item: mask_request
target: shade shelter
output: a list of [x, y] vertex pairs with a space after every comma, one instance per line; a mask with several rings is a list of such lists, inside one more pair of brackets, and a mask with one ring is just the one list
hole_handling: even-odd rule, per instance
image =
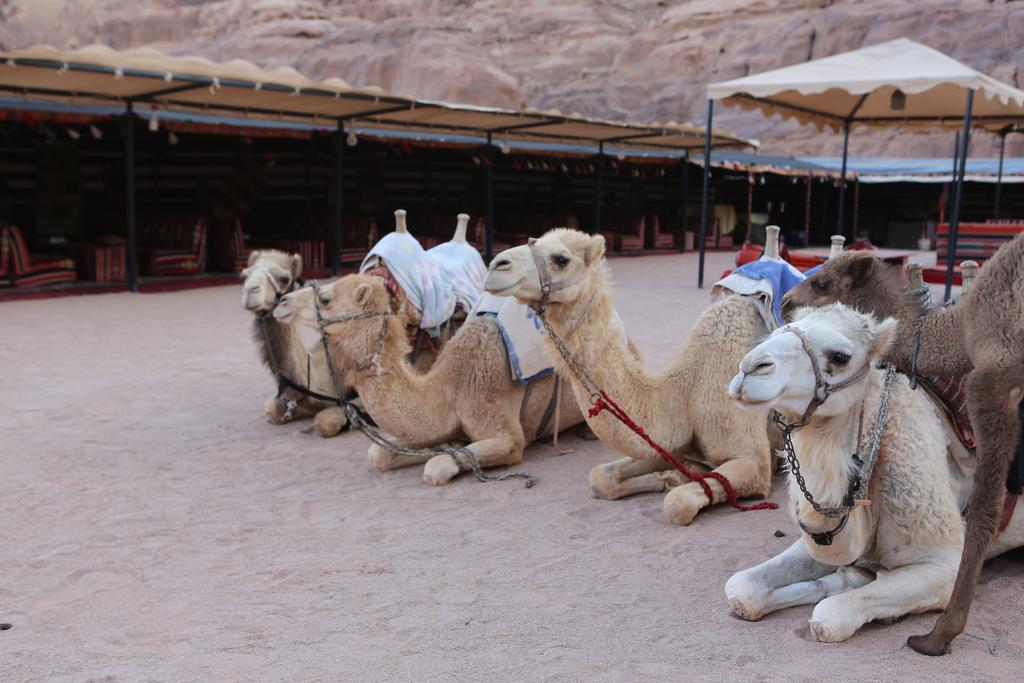
[[[396, 96], [375, 87], [354, 87], [337, 77], [315, 82], [289, 66], [266, 70], [242, 59], [220, 63], [193, 56], [171, 56], [150, 48], [117, 51], [100, 44], [66, 52], [45, 45], [0, 53], [0, 92], [50, 102], [84, 105], [118, 105], [125, 111], [125, 196], [129, 286], [134, 289], [136, 282], [133, 169], [134, 143], [131, 127], [133, 113], [157, 119], [165, 112], [228, 116], [255, 120], [322, 125], [335, 128], [336, 198], [331, 245], [332, 272], [339, 273], [342, 217], [341, 173], [345, 140], [365, 127], [386, 131], [411, 131], [474, 135], [489, 147], [516, 141], [597, 144], [599, 160], [608, 150], [626, 154], [631, 149], [686, 151], [703, 147], [748, 146], [756, 144], [715, 130], [708, 139], [704, 128], [682, 123], [644, 125], [598, 119], [555, 111], [517, 110], [467, 106]], [[485, 252], [489, 258], [492, 250], [493, 217], [488, 209]], [[598, 163], [596, 213], [598, 230], [600, 221], [601, 163]]]
[[[1024, 119], [1024, 91], [1008, 86], [933, 49], [903, 38], [861, 49], [708, 86], [708, 126], [712, 125], [714, 102], [721, 99], [726, 104], [773, 115], [843, 132], [844, 136], [837, 231], [843, 233], [843, 211], [849, 131], [856, 126], [880, 127], [897, 125], [913, 130], [935, 127], [962, 128], [951, 221], [951, 254], [955, 254], [959, 209], [970, 130], [974, 126], [996, 132]], [[947, 299], [951, 288], [954, 258], [948, 264]], [[702, 208], [702, 233], [706, 228], [706, 208]], [[698, 279], [702, 286], [703, 266]]]

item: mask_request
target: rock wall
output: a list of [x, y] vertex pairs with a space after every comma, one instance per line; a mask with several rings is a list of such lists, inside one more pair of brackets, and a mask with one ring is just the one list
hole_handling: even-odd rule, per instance
[[[990, 0], [616, 0], [189, 0], [0, 0], [0, 45], [8, 49], [43, 42], [67, 48], [100, 41], [118, 48], [151, 45], [169, 52], [199, 54], [218, 61], [240, 56], [266, 66], [292, 65], [314, 78], [339, 76], [356, 85], [375, 84], [401, 94], [475, 104], [512, 107], [529, 106], [639, 121], [703, 120], [704, 88], [709, 81], [725, 80], [904, 36], [931, 46], [1011, 84], [1024, 86], [1024, 2]], [[764, 119], [759, 114], [719, 108], [715, 123], [738, 134], [761, 138], [765, 152], [788, 154], [839, 154], [840, 136]], [[858, 132], [851, 136], [851, 155], [949, 156], [953, 144], [950, 133], [885, 132]], [[975, 135], [972, 153], [989, 155], [997, 148], [995, 135]], [[1010, 137], [1009, 152], [1024, 156], [1024, 134]]]

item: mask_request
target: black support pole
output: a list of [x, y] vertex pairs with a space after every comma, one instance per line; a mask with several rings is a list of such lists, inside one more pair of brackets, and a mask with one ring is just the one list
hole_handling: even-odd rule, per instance
[[[845, 235], [844, 230], [845, 193], [848, 153], [849, 127], [849, 121], [844, 123], [843, 136], [843, 150], [838, 201], [838, 212], [836, 234]], [[848, 239], [850, 244], [856, 240], [856, 235], [851, 235]]]
[[599, 234], [601, 231], [601, 213], [602, 205], [604, 153], [602, 140], [599, 144], [599, 149], [596, 161], [595, 196], [593, 225], [592, 234]]
[[126, 111], [123, 118], [123, 126], [125, 153], [125, 187], [125, 227], [126, 249], [126, 278], [129, 290], [136, 293], [139, 289], [138, 274], [138, 252], [136, 234], [135, 160], [134, 124], [133, 105], [130, 99], [126, 104]]
[[682, 193], [681, 198], [682, 205], [681, 210], [681, 227], [679, 231], [679, 244], [678, 246], [680, 253], [685, 253], [685, 237], [687, 230], [688, 206], [689, 182], [689, 152], [685, 151], [682, 161], [681, 174]]
[[1004, 166], [1005, 146], [1007, 131], [1000, 131], [1000, 148], [997, 179], [995, 191], [993, 218], [999, 220], [1001, 209], [1001, 186]]
[[334, 189], [335, 201], [333, 223], [330, 242], [331, 246], [331, 270], [334, 277], [340, 276], [342, 267], [341, 250], [343, 227], [343, 165], [345, 137], [343, 122], [339, 120], [334, 136], [335, 157], [334, 174]]
[[492, 137], [491, 133], [487, 133], [487, 150], [484, 162], [485, 197], [485, 261], [488, 265], [493, 257], [493, 235], [494, 227], [493, 204], [493, 170]]
[[958, 233], [967, 153], [968, 155], [974, 91], [969, 89], [967, 93], [963, 128], [960, 146], [953, 208], [950, 224], [949, 247], [944, 300], [948, 303], [951, 299]]
[[704, 155], [703, 182], [700, 225], [699, 247], [698, 288], [703, 288], [705, 257], [705, 244], [708, 224], [709, 202], [709, 184], [710, 180], [712, 129], [714, 101], [709, 99], [707, 108], [706, 133], [704, 148]]

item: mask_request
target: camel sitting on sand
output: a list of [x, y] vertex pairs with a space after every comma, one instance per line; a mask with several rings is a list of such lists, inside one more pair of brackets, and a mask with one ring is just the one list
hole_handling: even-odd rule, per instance
[[[711, 305], [699, 318], [682, 348], [667, 368], [657, 375], [648, 375], [617, 332], [603, 237], [558, 227], [532, 243], [503, 251], [493, 259], [486, 286], [492, 294], [515, 296], [519, 301], [537, 307], [544, 297], [547, 321], [586, 371], [657, 442], [698, 469], [711, 469], [726, 477], [739, 497], [765, 497], [770, 493], [772, 465], [769, 428], [766, 418], [740, 411], [724, 391], [744, 354], [761, 340], [768, 330], [757, 308], [746, 297], [732, 296]], [[702, 486], [670, 468], [639, 436], [608, 414], [587, 417], [588, 424], [603, 442], [629, 457], [593, 469], [589, 481], [596, 496], [612, 499], [643, 492], [660, 492], [671, 488], [663, 503], [663, 514], [670, 523], [688, 525], [703, 507], [726, 500], [726, 491], [718, 481], [707, 480], [715, 500], [709, 500]], [[576, 376], [549, 336], [545, 337], [547, 348], [558, 373], [572, 380], [575, 397], [584, 414], [592, 407], [592, 391]], [[543, 294], [535, 256], [544, 262], [550, 283], [550, 294]]]
[[[410, 347], [402, 321], [391, 313], [388, 292], [381, 278], [353, 274], [320, 288], [318, 295], [311, 287], [285, 295], [274, 314], [282, 322], [296, 319], [318, 329], [317, 306], [323, 316], [332, 357], [352, 368], [352, 380], [367, 411], [376, 424], [407, 448], [427, 448], [466, 439], [467, 447], [481, 468], [516, 465], [522, 461], [524, 447], [534, 441], [582, 422], [582, 415], [573, 401], [560, 399], [563, 388], [552, 374], [533, 381], [526, 388], [513, 378], [504, 341], [493, 317], [472, 316], [446, 344], [427, 373], [419, 374], [407, 359]], [[472, 464], [447, 452], [430, 457], [394, 454], [375, 444], [368, 451], [369, 462], [380, 471], [425, 463], [422, 479], [430, 485], [443, 485]]]
[[[301, 284], [302, 256], [271, 249], [252, 251], [247, 266], [243, 271], [242, 306], [254, 314], [253, 337], [259, 348], [261, 361], [271, 373], [275, 382], [280, 382], [282, 376], [321, 395], [333, 396], [334, 388], [329, 376], [325, 353], [320, 344], [308, 350], [293, 325], [281, 323], [271, 314], [281, 297]], [[343, 412], [336, 405], [307, 395], [293, 388], [286, 388], [266, 400], [264, 410], [269, 419], [276, 424], [284, 424], [292, 420], [315, 416], [314, 423], [319, 432], [327, 438], [340, 432], [347, 422]], [[351, 382], [345, 366], [339, 366], [343, 387], [351, 393]]]
[[963, 631], [986, 550], [997, 530], [1006, 492], [1007, 473], [1020, 437], [1019, 407], [1024, 391], [1024, 236], [1019, 236], [999, 250], [982, 269], [971, 289], [952, 307], [927, 311], [920, 300], [899, 285], [899, 274], [869, 255], [852, 253], [830, 262], [786, 297], [790, 305], [835, 300], [863, 306], [876, 297], [901, 321], [888, 357], [899, 368], [942, 377], [966, 377], [967, 406], [977, 439], [975, 487], [968, 507], [966, 540], [956, 583], [949, 605], [928, 635], [910, 637], [909, 645], [922, 654], [939, 655], [949, 653], [951, 641]]
[[[936, 408], [924, 392], [913, 392], [906, 377], [873, 364], [883, 356], [896, 334], [897, 323], [891, 317], [882, 322], [838, 303], [821, 309], [799, 309], [792, 323], [776, 331], [744, 357], [728, 393], [741, 404], [761, 415], [772, 409], [793, 429], [789, 445], [791, 509], [801, 530], [801, 538], [779, 556], [730, 577], [724, 591], [735, 615], [754, 621], [771, 612], [791, 606], [816, 603], [809, 626], [820, 642], [845, 641], [867, 622], [944, 608], [951, 594], [964, 539], [959, 492], [970, 488], [971, 476], [948, 458], [945, 437]], [[1018, 515], [989, 551], [992, 555], [1024, 544], [1024, 515]]]

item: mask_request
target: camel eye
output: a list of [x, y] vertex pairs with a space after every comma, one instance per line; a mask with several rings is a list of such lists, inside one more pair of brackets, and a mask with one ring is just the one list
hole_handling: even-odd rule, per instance
[[552, 260], [553, 260], [554, 264], [561, 268], [561, 267], [565, 267], [569, 263], [570, 259], [563, 255], [555, 255]]
[[330, 298], [326, 297], [320, 297], [319, 301], [323, 306], [329, 305], [330, 301], [331, 301]]
[[819, 279], [817, 280], [812, 280], [811, 283], [812, 287], [817, 291], [822, 294], [824, 294], [828, 292], [830, 288], [830, 284], [828, 280]]
[[284, 276], [280, 276], [282, 277], [278, 277], [278, 282], [283, 285], [287, 284], [288, 282], [288, 277]]
[[828, 353], [828, 357], [831, 363], [840, 367], [847, 365], [851, 358], [849, 354], [839, 351]]

